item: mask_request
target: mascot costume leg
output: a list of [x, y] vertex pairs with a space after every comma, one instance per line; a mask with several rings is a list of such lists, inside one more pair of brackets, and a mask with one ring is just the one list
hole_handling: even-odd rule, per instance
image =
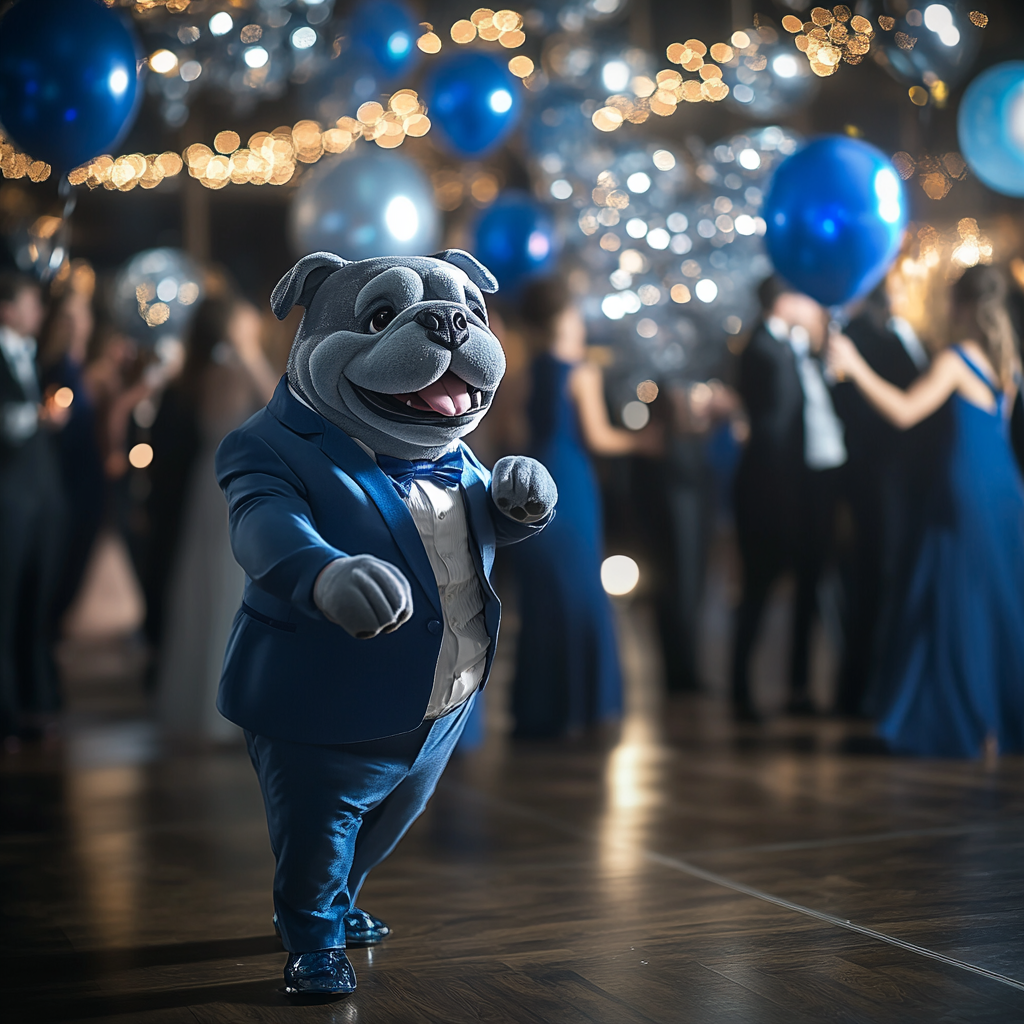
[[348, 261], [322, 252], [302, 258], [274, 289], [271, 306], [280, 319], [297, 303], [305, 310], [290, 353], [288, 369], [269, 405], [223, 441], [217, 456], [217, 475], [228, 501], [233, 552], [248, 576], [244, 597], [229, 638], [218, 703], [223, 716], [243, 727], [263, 794], [276, 868], [274, 883], [275, 922], [287, 951], [286, 992], [341, 995], [355, 990], [356, 979], [344, 947], [379, 943], [390, 930], [355, 904], [368, 872], [387, 856], [427, 803], [491, 667], [501, 610], [489, 579], [496, 547], [517, 542], [542, 529], [554, 513], [556, 486], [542, 464], [525, 457], [503, 457], [489, 473], [461, 440], [485, 415], [506, 366], [501, 346], [489, 329], [483, 294], [497, 290], [493, 276], [468, 253], [450, 249], [435, 256]]

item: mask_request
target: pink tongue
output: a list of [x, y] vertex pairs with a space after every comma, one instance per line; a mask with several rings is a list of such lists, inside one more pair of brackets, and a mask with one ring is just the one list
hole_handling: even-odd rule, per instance
[[445, 416], [462, 415], [470, 410], [472, 403], [467, 383], [448, 370], [440, 379], [408, 397], [411, 405], [422, 410], [429, 409]]

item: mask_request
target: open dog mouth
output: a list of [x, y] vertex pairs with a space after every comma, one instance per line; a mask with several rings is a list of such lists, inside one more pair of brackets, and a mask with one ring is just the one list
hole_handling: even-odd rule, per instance
[[356, 392], [366, 404], [393, 417], [397, 416], [417, 422], [436, 422], [440, 419], [460, 419], [482, 408], [488, 398], [481, 389], [473, 387], [449, 370], [438, 380], [415, 392], [396, 394], [377, 393], [353, 384]]

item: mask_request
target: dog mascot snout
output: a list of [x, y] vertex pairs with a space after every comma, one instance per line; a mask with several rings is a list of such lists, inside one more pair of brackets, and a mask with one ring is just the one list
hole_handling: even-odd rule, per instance
[[232, 548], [248, 579], [226, 652], [218, 705], [224, 716], [242, 726], [264, 796], [275, 862], [275, 924], [289, 953], [284, 980], [288, 993], [342, 995], [357, 985], [345, 945], [375, 945], [391, 933], [388, 926], [355, 905], [367, 873], [386, 856], [423, 809], [490, 673], [501, 608], [489, 580], [496, 548], [528, 539], [553, 517], [558, 492], [548, 470], [531, 458], [508, 455], [488, 471], [463, 441], [487, 412], [506, 367], [502, 347], [490, 329], [484, 297], [498, 288], [490, 272], [465, 251], [447, 250], [434, 256], [349, 261], [321, 252], [301, 258], [273, 290], [271, 307], [282, 320], [296, 304], [304, 308], [284, 376], [268, 406], [225, 439], [217, 455], [217, 475], [228, 501]]
[[468, 321], [464, 312], [456, 306], [435, 305], [416, 314], [416, 322], [425, 328], [426, 334], [429, 339], [451, 350], [458, 348], [469, 339]]

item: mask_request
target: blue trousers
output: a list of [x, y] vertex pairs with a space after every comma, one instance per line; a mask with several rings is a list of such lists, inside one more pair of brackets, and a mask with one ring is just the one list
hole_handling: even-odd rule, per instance
[[460, 708], [441, 719], [426, 721], [412, 732], [370, 741], [335, 745], [311, 745], [275, 739], [246, 732], [248, 751], [257, 773], [264, 800], [272, 849], [275, 855], [274, 904], [283, 943], [288, 951], [298, 953], [345, 946], [344, 916], [353, 905], [369, 871], [386, 858], [425, 807], [472, 711], [475, 695]]

